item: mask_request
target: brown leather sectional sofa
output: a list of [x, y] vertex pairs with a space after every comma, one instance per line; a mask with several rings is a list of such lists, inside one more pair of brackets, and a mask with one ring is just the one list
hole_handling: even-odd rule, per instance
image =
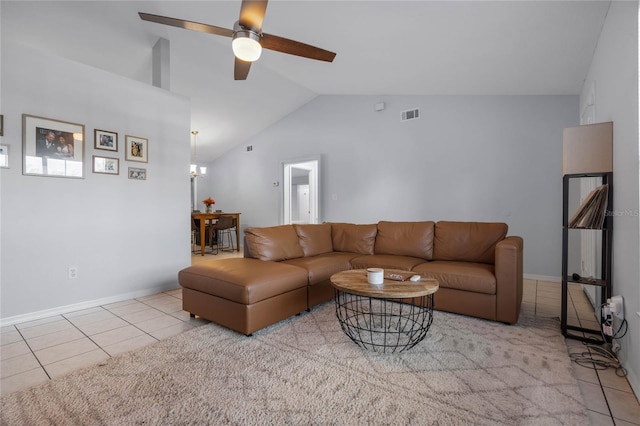
[[197, 315], [247, 335], [333, 298], [334, 292], [330, 282], [331, 275], [342, 270], [376, 267], [409, 270], [438, 280], [440, 288], [434, 299], [436, 309], [512, 324], [518, 321], [522, 297], [523, 273], [523, 239], [518, 236], [507, 236], [507, 225], [503, 223], [430, 221], [416, 222], [396, 222], [382, 221], [375, 224], [327, 223], [315, 225], [287, 225], [261, 228], [251, 227], [245, 230], [244, 258], [232, 258], [196, 264], [179, 272], [179, 282], [183, 289], [183, 308], [193, 315]]

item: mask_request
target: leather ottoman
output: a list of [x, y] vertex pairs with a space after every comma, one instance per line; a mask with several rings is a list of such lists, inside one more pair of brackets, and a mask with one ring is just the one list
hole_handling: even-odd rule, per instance
[[299, 313], [307, 309], [307, 293], [308, 275], [306, 269], [280, 262], [268, 262], [247, 258], [231, 258], [201, 263], [181, 270], [178, 275], [179, 284], [183, 287], [183, 309], [191, 313], [249, 336], [255, 331]]

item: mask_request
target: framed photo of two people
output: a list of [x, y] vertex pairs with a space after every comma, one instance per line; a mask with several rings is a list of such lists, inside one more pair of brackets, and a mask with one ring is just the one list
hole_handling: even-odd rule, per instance
[[23, 174], [41, 176], [73, 178], [84, 178], [85, 129], [83, 124], [76, 123], [23, 114]]

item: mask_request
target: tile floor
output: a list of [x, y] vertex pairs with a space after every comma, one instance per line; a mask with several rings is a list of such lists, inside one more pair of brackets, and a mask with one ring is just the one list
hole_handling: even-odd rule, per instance
[[[592, 425], [640, 425], [640, 404], [626, 378], [617, 376], [614, 369], [597, 370], [572, 363], [573, 369], [582, 393]], [[525, 280], [523, 298], [522, 311], [539, 316], [557, 318], [560, 328], [561, 302], [561, 283], [530, 280]], [[580, 285], [570, 283], [569, 291], [568, 324], [590, 329], [598, 330], [599, 326], [592, 307]], [[591, 351], [581, 341], [574, 339], [565, 339], [570, 354], [581, 353]]]
[[[41, 383], [83, 367], [93, 365], [118, 354], [136, 349], [204, 324], [204, 320], [190, 318], [188, 313], [181, 309], [181, 289], [175, 289], [167, 292], [19, 324], [2, 327], [1, 332], [0, 363], [0, 393], [5, 394]], [[640, 406], [626, 378], [617, 376], [612, 368], [598, 371], [573, 363], [574, 371], [577, 378], [593, 425], [640, 425]], [[523, 304], [522, 311], [541, 316], [560, 318], [560, 283], [525, 280]], [[591, 306], [579, 286], [572, 286], [570, 292], [569, 323], [588, 328], [599, 328]], [[227, 253], [214, 256], [209, 254], [203, 257], [198, 254], [192, 256], [192, 263], [237, 256], [242, 254]], [[566, 339], [569, 352], [583, 352], [589, 350], [582, 342], [572, 339]]]

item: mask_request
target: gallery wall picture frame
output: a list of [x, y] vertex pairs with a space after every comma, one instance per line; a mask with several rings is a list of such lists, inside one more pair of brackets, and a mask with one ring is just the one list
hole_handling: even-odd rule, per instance
[[97, 173], [117, 175], [119, 174], [119, 158], [97, 156], [93, 155], [93, 173]]
[[0, 168], [9, 168], [9, 146], [4, 144], [0, 144]]
[[4, 115], [0, 115], [0, 136], [3, 136], [4, 124]]
[[128, 177], [129, 179], [138, 180], [146, 180], [147, 178], [147, 170], [144, 168], [129, 167], [128, 170]]
[[94, 129], [94, 148], [97, 149], [112, 151], [117, 152], [118, 150], [118, 135], [116, 132]]
[[48, 177], [77, 178], [84, 178], [85, 126], [82, 124], [36, 116], [22, 113], [23, 123], [23, 148], [22, 152], [23, 164], [23, 175], [28, 175]]
[[144, 162], [148, 162], [148, 139], [129, 135], [125, 135], [125, 160], [129, 161]]

